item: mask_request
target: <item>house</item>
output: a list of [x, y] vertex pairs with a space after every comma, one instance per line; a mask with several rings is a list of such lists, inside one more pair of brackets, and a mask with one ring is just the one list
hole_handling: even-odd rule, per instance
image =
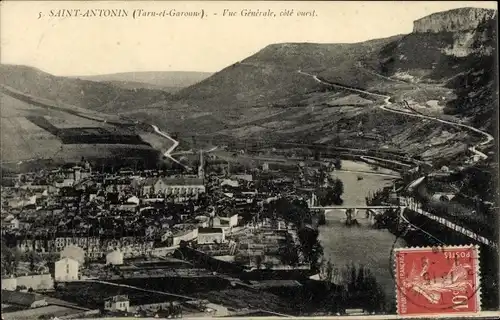
[[250, 174], [236, 174], [231, 176], [231, 179], [236, 180], [244, 181], [248, 182], [252, 182], [253, 180], [253, 176]]
[[22, 230], [27, 230], [31, 229], [32, 223], [24, 221], [19, 221], [19, 229]]
[[130, 188], [132, 180], [128, 178], [122, 178], [110, 177], [105, 180], [104, 185], [106, 186], [105, 189], [108, 192], [120, 192]]
[[3, 306], [5, 304], [10, 305], [14, 305], [31, 308], [36, 308], [41, 307], [49, 305], [48, 304], [44, 296], [32, 293], [16, 291], [2, 290], [1, 293], [1, 302]]
[[225, 241], [225, 233], [223, 229], [221, 228], [198, 228], [198, 244], [205, 244], [220, 243], [224, 243]]
[[105, 304], [104, 309], [110, 311], [123, 311], [128, 312], [130, 308], [130, 302], [128, 296], [124, 295], [117, 295], [119, 296], [114, 296], [105, 300]]
[[111, 252], [106, 255], [106, 264], [111, 265], [122, 265], [123, 263], [123, 253], [118, 249], [115, 250]]
[[5, 219], [3, 224], [2, 225], [4, 228], [12, 230], [16, 230], [19, 229], [20, 223], [19, 219], [15, 218], [13, 218], [8, 220], [6, 219]]
[[75, 182], [73, 178], [64, 178], [66, 179], [56, 181], [54, 185], [57, 188], [63, 188], [72, 187], [74, 183]]
[[137, 211], [138, 209], [138, 204], [130, 203], [126, 203], [124, 204], [114, 204], [110, 205], [110, 208], [115, 209], [119, 211], [127, 212], [131, 212], [132, 213]]
[[210, 218], [206, 216], [200, 215], [198, 216], [196, 216], [195, 219], [198, 223], [198, 226], [203, 227], [207, 227], [209, 226]]
[[55, 281], [64, 282], [70, 281], [74, 281], [79, 279], [79, 262], [73, 259], [69, 258], [63, 258], [55, 263]]
[[439, 193], [434, 193], [431, 198], [433, 201], [440, 202], [448, 202], [452, 200], [455, 196], [455, 194]]
[[239, 182], [237, 180], [225, 179], [220, 183], [221, 187], [223, 187], [228, 186], [232, 188], [238, 188], [239, 186]]
[[196, 228], [194, 229], [181, 231], [175, 234], [173, 234], [167, 237], [167, 246], [171, 247], [174, 246], [178, 246], [182, 240], [187, 242], [192, 241], [197, 238], [199, 234], [198, 230], [200, 229]]
[[223, 225], [228, 225], [230, 228], [236, 226], [237, 226], [238, 222], [238, 214], [231, 214], [233, 215], [229, 215], [226, 217], [219, 217], [219, 221], [223, 222], [225, 224]]

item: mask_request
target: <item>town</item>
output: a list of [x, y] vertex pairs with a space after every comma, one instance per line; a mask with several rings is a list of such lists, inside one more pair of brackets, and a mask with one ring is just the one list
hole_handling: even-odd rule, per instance
[[[448, 168], [439, 169], [401, 154], [401, 162], [392, 162], [397, 153], [339, 148], [297, 147], [282, 150], [234, 145], [182, 153], [181, 162], [164, 168], [139, 170], [126, 167], [95, 168], [82, 157], [81, 162], [29, 173], [2, 176], [2, 292], [11, 315], [16, 318], [38, 312], [44, 315], [43, 308], [34, 308], [38, 297], [51, 308], [45, 312], [60, 319], [101, 315], [171, 316], [248, 315], [259, 313], [273, 316], [277, 311], [227, 302], [227, 297], [214, 297], [213, 288], [236, 291], [239, 300], [242, 289], [246, 294], [285, 289], [338, 297], [339, 301], [326, 314], [381, 312], [388, 307], [379, 307], [387, 302], [370, 270], [356, 265], [343, 267], [323, 258], [323, 250], [333, 248], [331, 244], [319, 240], [320, 232], [334, 232], [362, 225], [363, 230], [383, 228], [413, 244], [438, 244], [428, 231], [448, 237], [446, 241], [460, 243], [465, 237], [495, 249], [495, 244], [443, 218], [436, 218], [422, 209], [419, 200], [406, 191], [425, 171], [438, 177], [451, 174]], [[366, 205], [343, 206], [344, 182], [338, 177], [358, 172], [356, 184], [364, 185], [363, 175], [385, 176], [391, 183], [366, 197]], [[323, 227], [329, 209], [346, 213], [340, 220], [345, 227]], [[360, 309], [353, 300], [362, 293], [376, 297], [371, 304]], [[420, 219], [419, 213], [439, 222], [423, 230], [414, 224]], [[344, 166], [360, 165], [356, 161], [365, 161], [365, 171]], [[19, 299], [33, 302], [19, 310]], [[415, 169], [406, 169], [411, 160], [420, 165]], [[405, 214], [398, 213], [400, 206], [409, 201], [415, 204], [405, 204]], [[334, 287], [315, 288], [320, 284], [335, 283]], [[359, 280], [358, 273], [364, 274], [364, 280]], [[440, 199], [448, 195], [437, 192]]]
[[[312, 275], [317, 269], [310, 247], [318, 244], [316, 227], [321, 221], [321, 214], [307, 209], [317, 186], [337, 185], [334, 198], [340, 199], [341, 193], [340, 180], [331, 178], [328, 173], [342, 166], [339, 158], [326, 161], [316, 168], [307, 168], [304, 163], [283, 165], [264, 162], [256, 168], [247, 168], [224, 161], [218, 161], [211, 155], [205, 161], [203, 150], [194, 155], [193, 164], [198, 167], [196, 175], [182, 170], [151, 170], [135, 171], [129, 168], [122, 168], [115, 172], [98, 172], [83, 158], [79, 163], [37, 172], [4, 176], [2, 190], [2, 289], [17, 292], [56, 292], [49, 295], [59, 296], [61, 284], [68, 283], [163, 277], [208, 277], [221, 272], [224, 279], [246, 286], [241, 280], [257, 280], [263, 276], [258, 274], [261, 270], [282, 272], [278, 285]], [[127, 303], [118, 308], [115, 302], [107, 311], [132, 312]]]
[[[78, 9], [2, 3], [2, 13], [9, 11], [11, 32], [2, 32], [2, 57], [0, 66], [1, 134], [0, 185], [2, 320], [152, 318], [355, 316], [359, 318], [485, 314], [498, 314], [498, 162], [496, 158], [497, 64], [496, 54], [497, 11], [495, 5], [446, 5], [408, 3], [403, 7], [367, 2], [352, 11], [333, 3], [287, 7], [273, 2], [264, 8], [254, 5], [207, 4], [204, 8], [173, 3], [166, 10], [161, 3], [134, 7], [94, 9], [82, 2]], [[27, 12], [38, 12], [37, 23], [20, 37], [14, 23]], [[98, 36], [81, 14], [101, 23]], [[370, 23], [386, 21], [384, 30]]]

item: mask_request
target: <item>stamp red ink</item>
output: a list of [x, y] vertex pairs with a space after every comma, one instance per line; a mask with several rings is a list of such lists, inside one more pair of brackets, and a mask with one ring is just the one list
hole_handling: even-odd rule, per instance
[[402, 248], [395, 250], [395, 277], [397, 289], [397, 309], [399, 315], [418, 315], [476, 313], [480, 311], [480, 286], [479, 261], [479, 252], [477, 246], [446, 246], [435, 248]]

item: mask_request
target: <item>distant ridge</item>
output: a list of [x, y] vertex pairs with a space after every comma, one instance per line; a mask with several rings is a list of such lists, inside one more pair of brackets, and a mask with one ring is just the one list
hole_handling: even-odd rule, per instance
[[142, 88], [163, 90], [171, 92], [177, 91], [181, 89], [195, 84], [211, 76], [213, 73], [203, 72], [179, 71], [147, 71], [143, 72], [129, 72], [87, 76], [75, 76], [74, 78], [93, 81], [106, 82], [125, 88], [130, 89], [142, 87]]

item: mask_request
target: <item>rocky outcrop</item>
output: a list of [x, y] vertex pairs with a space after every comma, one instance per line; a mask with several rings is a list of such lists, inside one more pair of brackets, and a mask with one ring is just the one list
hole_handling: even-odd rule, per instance
[[432, 14], [415, 21], [414, 22], [413, 33], [427, 33], [450, 32], [466, 31], [475, 29], [482, 23], [488, 20], [495, 18], [497, 10], [477, 8], [461, 8]]

